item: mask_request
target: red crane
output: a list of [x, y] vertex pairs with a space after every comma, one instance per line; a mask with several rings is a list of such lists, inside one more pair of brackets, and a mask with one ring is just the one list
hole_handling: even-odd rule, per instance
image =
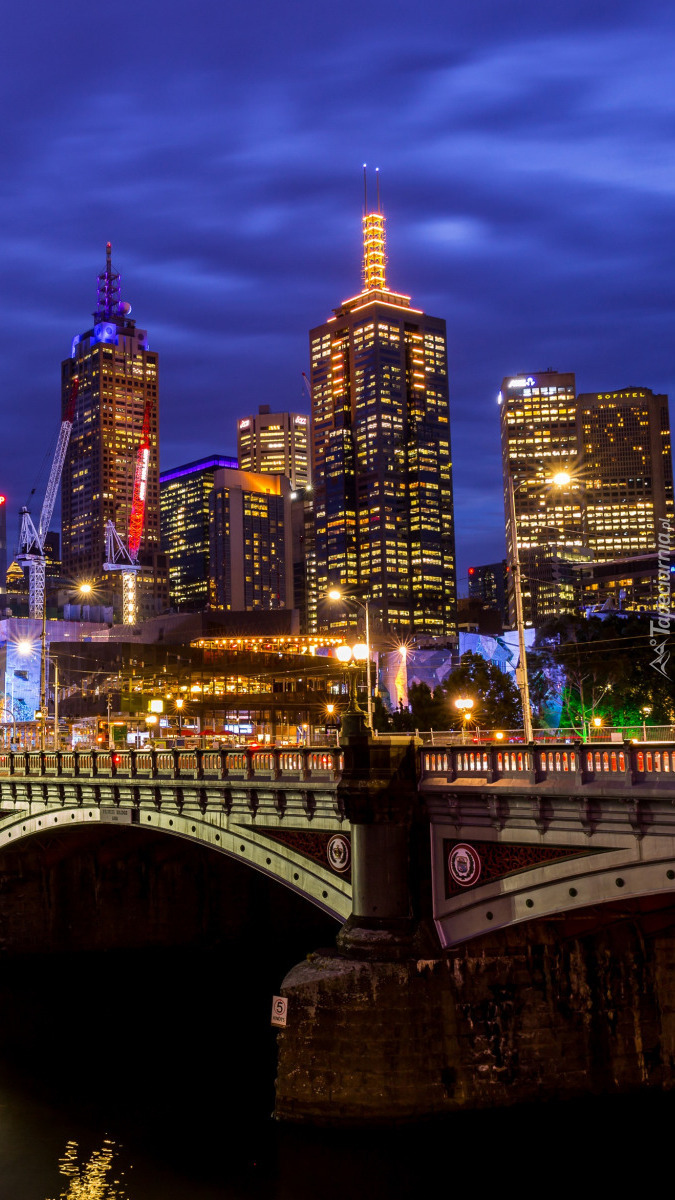
[[123, 623], [132, 625], [137, 621], [136, 575], [141, 568], [138, 559], [145, 515], [150, 453], [150, 422], [153, 400], [148, 398], [145, 405], [141, 440], [137, 451], [132, 501], [126, 547], [112, 520], [107, 522], [106, 529], [106, 561], [103, 569], [107, 571], [118, 570], [122, 572], [123, 612]]

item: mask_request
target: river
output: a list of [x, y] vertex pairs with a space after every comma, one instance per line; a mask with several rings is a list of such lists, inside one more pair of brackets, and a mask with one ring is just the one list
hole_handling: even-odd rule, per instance
[[0, 1076], [0, 1200], [43, 1200], [58, 1196], [64, 1185], [56, 1166], [68, 1140], [76, 1140], [85, 1159], [107, 1137], [114, 1140], [129, 1200], [406, 1200], [426, 1196], [571, 1190], [585, 1196], [594, 1183], [603, 1197], [612, 1186], [625, 1196], [633, 1169], [641, 1191], [663, 1166], [670, 1173], [668, 1150], [675, 1106], [670, 1096], [593, 1099], [572, 1104], [531, 1106], [498, 1113], [461, 1114], [442, 1121], [396, 1130], [336, 1132], [281, 1126], [272, 1120], [275, 1037], [269, 1025], [270, 1000], [284, 956], [278, 947], [247, 953], [240, 945], [227, 962], [221, 953], [176, 951], [33, 958], [6, 964], [0, 990], [2, 1018]]

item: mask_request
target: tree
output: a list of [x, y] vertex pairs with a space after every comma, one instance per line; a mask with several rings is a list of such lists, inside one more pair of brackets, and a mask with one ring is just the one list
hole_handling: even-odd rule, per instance
[[504, 672], [494, 663], [477, 654], [469, 652], [463, 655], [459, 666], [445, 679], [444, 686], [446, 711], [453, 717], [455, 726], [461, 719], [454, 702], [459, 698], [471, 698], [474, 702], [472, 712], [473, 723], [483, 728], [498, 729], [516, 728], [522, 726], [522, 711], [518, 689], [511, 675]]
[[650, 724], [670, 724], [675, 716], [675, 684], [653, 668], [654, 652], [650, 642], [650, 619], [640, 614], [617, 614], [580, 620], [571, 616], [558, 618], [539, 629], [537, 663], [564, 669], [561, 723], [583, 732], [585, 724], [595, 716], [600, 717], [605, 725], [640, 725], [645, 719], [644, 708], [650, 709]]

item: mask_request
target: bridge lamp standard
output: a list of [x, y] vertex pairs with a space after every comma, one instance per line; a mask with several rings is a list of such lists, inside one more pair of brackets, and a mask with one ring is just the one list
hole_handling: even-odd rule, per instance
[[182, 732], [182, 710], [186, 701], [181, 697], [177, 697], [175, 701], [175, 706], [177, 710], [178, 720], [178, 733], [180, 738]]
[[356, 686], [357, 668], [363, 662], [369, 662], [369, 646], [365, 643], [357, 643], [353, 647], [346, 644], [338, 646], [335, 652], [339, 661], [347, 668], [352, 664], [352, 669], [348, 670], [349, 678], [349, 711], [361, 711], [357, 700]]
[[[520, 693], [523, 718], [524, 741], [527, 745], [534, 741], [527, 671], [527, 658], [522, 596], [521, 572], [515, 504], [515, 493], [525, 480], [515, 484], [513, 475], [509, 469], [507, 476], [507, 490], [512, 553], [511, 561], [516, 618], [519, 646], [519, 664], [516, 673], [516, 679]], [[556, 488], [564, 488], [572, 482], [572, 476], [566, 471], [559, 471], [552, 477], [551, 482]]]
[[648, 705], [641, 707], [641, 713], [643, 718], [642, 725], [643, 741], [647, 741], [646, 730], [646, 718], [650, 716], [652, 712], [652, 707]]
[[365, 656], [366, 666], [367, 698], [367, 711], [368, 725], [372, 731], [371, 669], [371, 651], [369, 617], [369, 600], [362, 601], [352, 596], [346, 596], [336, 587], [328, 591], [327, 596], [329, 600], [334, 601], [342, 600], [346, 603], [351, 603], [363, 609], [365, 616], [365, 640], [366, 652]]
[[462, 744], [464, 744], [466, 739], [466, 726], [471, 717], [472, 710], [474, 706], [474, 702], [471, 698], [463, 697], [459, 697], [454, 702], [455, 706], [459, 711], [462, 722]]

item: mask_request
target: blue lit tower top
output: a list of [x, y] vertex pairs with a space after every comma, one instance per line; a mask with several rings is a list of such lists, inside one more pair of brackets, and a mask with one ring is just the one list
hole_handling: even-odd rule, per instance
[[137, 329], [135, 322], [130, 316], [131, 304], [120, 299], [120, 275], [112, 267], [112, 247], [110, 241], [106, 245], [106, 268], [97, 276], [97, 305], [93, 315], [95, 324], [93, 328], [73, 339], [71, 351], [71, 358], [75, 359], [77, 347], [83, 343], [92, 346], [98, 343], [106, 343], [124, 347], [132, 353], [148, 349], [146, 331]]

